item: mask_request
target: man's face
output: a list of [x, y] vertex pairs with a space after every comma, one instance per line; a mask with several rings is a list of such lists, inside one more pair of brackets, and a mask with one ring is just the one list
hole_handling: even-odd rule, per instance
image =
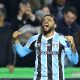
[[31, 5], [28, 3], [24, 4], [20, 4], [20, 10], [24, 13], [28, 14], [31, 13]]
[[76, 21], [77, 17], [76, 15], [71, 12], [68, 12], [64, 14], [64, 19], [67, 25], [71, 25]]
[[63, 6], [66, 2], [66, 0], [56, 0], [56, 2], [59, 6]]
[[45, 16], [43, 19], [42, 25], [42, 29], [43, 33], [47, 33], [45, 34], [49, 33], [54, 30], [54, 28], [55, 22], [53, 17], [49, 16]]
[[26, 14], [32, 13], [31, 12], [31, 6], [28, 2], [26, 5]]
[[42, 11], [47, 14], [50, 14], [50, 11], [48, 7], [43, 7]]

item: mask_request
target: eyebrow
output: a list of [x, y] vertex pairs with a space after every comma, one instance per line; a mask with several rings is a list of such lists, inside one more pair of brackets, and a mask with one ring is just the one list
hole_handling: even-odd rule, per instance
[[49, 19], [54, 20], [53, 18], [44, 18], [43, 20]]

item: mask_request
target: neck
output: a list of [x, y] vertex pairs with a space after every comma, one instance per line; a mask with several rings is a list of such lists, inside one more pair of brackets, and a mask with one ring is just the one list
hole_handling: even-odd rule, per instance
[[49, 33], [45, 35], [43, 35], [47, 38], [48, 38], [54, 35], [54, 31], [53, 31]]

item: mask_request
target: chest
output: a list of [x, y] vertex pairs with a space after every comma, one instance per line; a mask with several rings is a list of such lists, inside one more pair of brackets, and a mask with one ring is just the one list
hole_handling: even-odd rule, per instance
[[37, 53], [40, 54], [57, 54], [59, 50], [59, 40], [57, 38], [56, 40], [52, 38], [47, 40], [46, 39], [42, 39], [41, 42], [38, 42], [36, 41], [35, 45]]

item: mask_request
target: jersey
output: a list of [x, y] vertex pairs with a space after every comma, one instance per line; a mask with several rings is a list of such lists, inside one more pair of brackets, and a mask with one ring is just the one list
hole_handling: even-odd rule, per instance
[[64, 61], [65, 55], [67, 55], [70, 61], [75, 64], [78, 62], [78, 55], [77, 51], [74, 53], [73, 53], [69, 44], [66, 38], [62, 35], [59, 35], [61, 34], [55, 32], [53, 36], [49, 38], [47, 38], [41, 34], [33, 36], [33, 37], [28, 40], [27, 44], [23, 47], [22, 48], [21, 44], [17, 44], [16, 47], [16, 49], [19, 55], [22, 57], [28, 54], [33, 50], [35, 50], [36, 54], [35, 66], [34, 75], [34, 80], [64, 80]]

